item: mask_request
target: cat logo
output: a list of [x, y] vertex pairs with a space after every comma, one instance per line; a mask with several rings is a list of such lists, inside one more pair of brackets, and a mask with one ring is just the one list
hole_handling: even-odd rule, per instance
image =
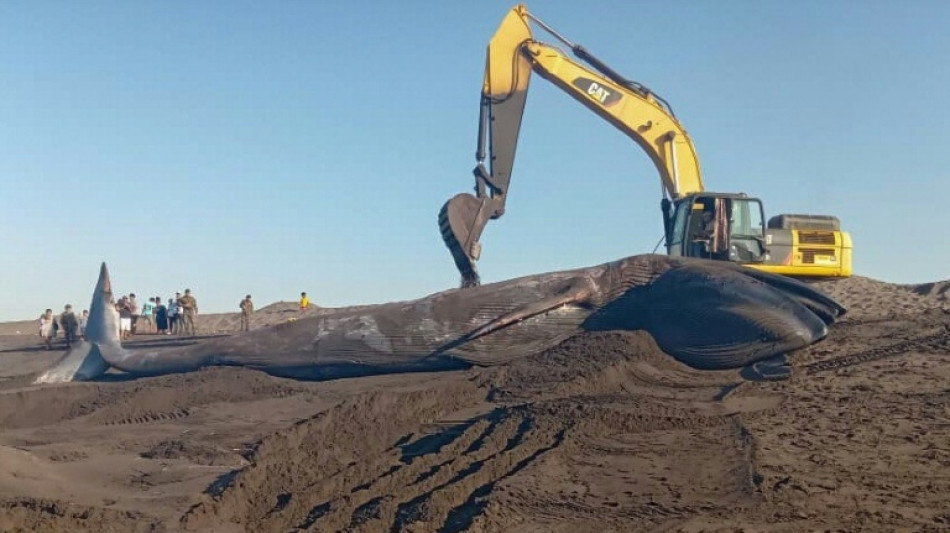
[[591, 99], [604, 107], [609, 107], [619, 102], [622, 97], [617, 91], [598, 82], [590, 79], [579, 77], [572, 82], [573, 85], [581, 90]]

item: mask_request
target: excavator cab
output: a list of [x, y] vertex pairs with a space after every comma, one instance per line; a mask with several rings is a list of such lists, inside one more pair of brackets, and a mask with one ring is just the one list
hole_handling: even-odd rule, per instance
[[739, 263], [763, 271], [802, 278], [847, 277], [851, 275], [851, 257], [852, 245], [849, 233], [840, 231], [840, 223], [836, 217], [824, 215], [786, 214], [774, 216], [766, 221], [761, 201], [742, 193], [734, 194], [701, 192], [662, 201], [666, 248], [669, 255], [701, 258]]
[[669, 207], [664, 206], [667, 254], [675, 256], [684, 256], [729, 261], [746, 264], [751, 263], [763, 263], [769, 258], [765, 246], [766, 239], [763, 208], [760, 200], [742, 194], [698, 193], [672, 201], [672, 213]]

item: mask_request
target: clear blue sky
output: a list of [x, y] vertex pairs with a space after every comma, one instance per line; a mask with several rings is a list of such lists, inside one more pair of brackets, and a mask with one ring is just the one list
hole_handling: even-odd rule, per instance
[[[512, 1], [56, 2], [21, 0], [0, 3], [0, 231], [0, 320], [35, 318], [45, 307], [87, 306], [100, 261], [109, 262], [117, 292], [168, 296], [177, 289], [193, 288], [203, 312], [233, 311], [248, 291], [260, 304], [293, 299], [305, 289], [317, 304], [332, 306], [413, 298], [457, 285], [457, 271], [437, 232], [436, 212], [451, 195], [470, 190], [484, 47]], [[789, 212], [836, 214], [854, 238], [856, 273], [894, 282], [921, 282], [950, 278], [948, 241], [950, 182], [950, 71], [949, 2], [876, 1], [577, 2], [564, 0], [529, 3], [532, 12], [630, 78], [646, 84], [669, 101], [695, 142], [709, 190], [751, 193], [764, 199], [767, 215]], [[485, 281], [599, 263], [652, 250], [661, 236], [659, 176], [635, 144], [539, 77], [533, 78], [506, 215], [486, 228], [480, 268]]]

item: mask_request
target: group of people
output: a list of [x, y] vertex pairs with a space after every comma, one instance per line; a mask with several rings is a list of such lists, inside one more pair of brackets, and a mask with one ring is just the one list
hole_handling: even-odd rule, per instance
[[[139, 307], [134, 292], [123, 296], [114, 304], [119, 316], [118, 332], [121, 339], [125, 340], [138, 333], [154, 333], [168, 335], [196, 335], [196, 319], [198, 312], [197, 300], [192, 294], [190, 289], [185, 289], [184, 294], [177, 291], [174, 298], [169, 298], [166, 305], [159, 296], [151, 297]], [[63, 313], [54, 317], [52, 309], [46, 309], [39, 319], [40, 335], [47, 350], [52, 349], [52, 340], [57, 336], [59, 329], [64, 332], [67, 349], [78, 339], [85, 339], [85, 330], [89, 314], [86, 309], [78, 316], [74, 314], [71, 304], [67, 304]], [[255, 310], [250, 293], [239, 304], [241, 315], [241, 331], [249, 331], [251, 316]], [[306, 292], [302, 292], [299, 302], [300, 310], [305, 312], [311, 304]]]
[[121, 297], [115, 304], [119, 317], [119, 334], [121, 339], [128, 339], [131, 335], [140, 333], [149, 334], [154, 333], [168, 335], [196, 335], [195, 321], [198, 311], [197, 299], [191, 294], [191, 289], [185, 289], [184, 294], [177, 291], [174, 298], [169, 298], [166, 306], [161, 297], [151, 297], [139, 307], [134, 293]]
[[[120, 338], [124, 340], [137, 333], [153, 333], [169, 335], [196, 335], [195, 321], [198, 311], [197, 301], [188, 288], [183, 293], [177, 291], [174, 298], [169, 298], [167, 305], [163, 303], [161, 297], [151, 297], [139, 307], [134, 292], [123, 296], [114, 304], [119, 317], [118, 330]], [[88, 309], [77, 316], [73, 311], [72, 305], [68, 304], [60, 315], [54, 315], [52, 309], [46, 309], [39, 319], [39, 334], [47, 350], [52, 349], [53, 340], [58, 336], [59, 332], [63, 331], [67, 350], [77, 339], [85, 340], [85, 331], [89, 315]]]
[[51, 350], [53, 340], [58, 336], [59, 330], [63, 331], [67, 349], [78, 339], [84, 339], [86, 326], [88, 319], [88, 310], [84, 310], [78, 317], [74, 312], [71, 304], [67, 304], [61, 314], [55, 316], [52, 309], [46, 309], [39, 319], [39, 334], [46, 350]]

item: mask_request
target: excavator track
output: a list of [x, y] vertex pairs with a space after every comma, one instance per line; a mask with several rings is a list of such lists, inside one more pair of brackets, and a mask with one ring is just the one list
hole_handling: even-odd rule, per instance
[[885, 358], [891, 356], [898, 355], [912, 349], [925, 349], [945, 346], [949, 337], [948, 332], [944, 331], [936, 334], [903, 341], [890, 345], [878, 347], [865, 351], [833, 358], [828, 360], [811, 363], [805, 367], [807, 375], [839, 370], [860, 364]]

